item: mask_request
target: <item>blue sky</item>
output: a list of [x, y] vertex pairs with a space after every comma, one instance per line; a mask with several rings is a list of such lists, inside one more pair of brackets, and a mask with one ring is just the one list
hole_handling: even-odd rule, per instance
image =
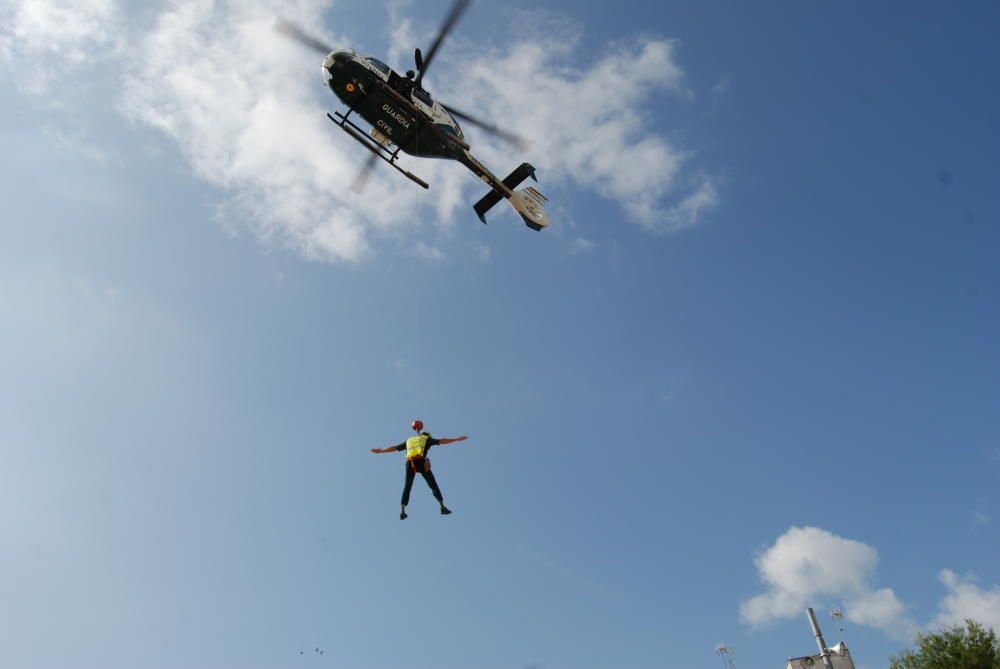
[[[456, 164], [410, 160], [406, 166], [432, 183], [425, 193], [389, 170], [377, 172], [363, 198], [347, 188], [364, 158], [324, 117], [338, 102], [324, 89], [315, 58], [269, 32], [274, 15], [285, 15], [333, 43], [374, 53], [405, 70], [413, 46], [426, 47], [448, 4], [178, 2], [145, 6], [106, 0], [62, 4], [22, 0], [0, 4], [0, 192], [3, 198], [0, 295], [0, 665], [23, 667], [351, 667], [604, 669], [718, 666], [716, 643], [732, 645], [739, 669], [763, 669], [815, 650], [803, 609], [814, 605], [830, 642], [840, 637], [827, 611], [840, 605], [858, 668], [881, 668], [916, 632], [973, 616], [1000, 629], [1000, 494], [1000, 261], [995, 5], [918, 3], [678, 3], [653, 9], [642, 3], [472, 6], [426, 80], [438, 97], [532, 136], [534, 146], [523, 155], [468, 130], [474, 149], [498, 174], [531, 159], [550, 203], [551, 229], [535, 234], [499, 207], [483, 227], [470, 211], [483, 186]], [[469, 441], [436, 450], [435, 469], [453, 516], [442, 519], [422, 481], [416, 482], [409, 520], [398, 521], [401, 458], [368, 451], [401, 441], [417, 416], [438, 436], [470, 435]]]

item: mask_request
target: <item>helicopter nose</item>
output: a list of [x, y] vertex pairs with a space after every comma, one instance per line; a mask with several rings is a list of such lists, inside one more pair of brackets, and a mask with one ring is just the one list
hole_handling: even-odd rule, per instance
[[331, 52], [325, 59], [322, 66], [327, 69], [331, 69], [333, 67], [342, 65], [350, 59], [350, 53], [343, 51], [336, 52]]

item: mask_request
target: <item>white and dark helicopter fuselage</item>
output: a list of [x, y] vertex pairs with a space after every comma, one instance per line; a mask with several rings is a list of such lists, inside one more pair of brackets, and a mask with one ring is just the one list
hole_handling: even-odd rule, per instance
[[[464, 165], [493, 189], [474, 206], [477, 215], [485, 223], [485, 212], [502, 199], [507, 199], [529, 227], [536, 230], [543, 230], [549, 223], [543, 207], [546, 200], [534, 187], [514, 190], [527, 177], [535, 178], [534, 167], [524, 162], [502, 181], [473, 156], [459, 124], [450, 110], [433, 99], [411, 72], [401, 76], [378, 59], [348, 49], [330, 52], [323, 61], [323, 70], [327, 85], [348, 108], [347, 114], [336, 113], [329, 117], [346, 132], [387, 163], [424, 188], [428, 187], [427, 183], [395, 164], [399, 150], [414, 157], [453, 159]], [[357, 114], [372, 127], [367, 134], [349, 119], [352, 114]], [[506, 133], [466, 115], [455, 113], [501, 136]]]
[[330, 53], [322, 63], [328, 86], [345, 105], [365, 119], [373, 128], [372, 136], [382, 144], [392, 143], [406, 153], [417, 157], [461, 159], [469, 149], [460, 126], [448, 111], [410, 78], [401, 76], [378, 59], [360, 55], [351, 49]]

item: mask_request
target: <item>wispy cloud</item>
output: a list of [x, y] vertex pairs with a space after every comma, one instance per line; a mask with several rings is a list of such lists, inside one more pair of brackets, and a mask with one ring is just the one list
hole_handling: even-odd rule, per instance
[[971, 526], [974, 531], [990, 523], [990, 517], [981, 511], [979, 510], [974, 510], [972, 514]]
[[619, 605], [627, 605], [627, 600], [618, 593], [564, 565], [529, 546], [519, 543], [516, 547], [518, 552], [568, 581], [608, 600]]
[[580, 237], [579, 237], [572, 240], [570, 244], [569, 251], [569, 255], [576, 255], [588, 252], [592, 250], [596, 247], [596, 243], [590, 240]]
[[16, 0], [0, 4], [0, 63], [7, 74], [22, 91], [35, 95], [47, 93], [53, 81], [60, 77], [65, 77], [113, 51], [120, 45], [121, 15], [116, 0]]
[[720, 202], [716, 184], [706, 176], [702, 175], [696, 179], [696, 187], [677, 204], [662, 212], [662, 217], [653, 220], [646, 225], [654, 232], [673, 232], [692, 227], [702, 221], [704, 213], [714, 208]]
[[187, 345], [197, 334], [171, 311], [148, 296], [132, 290], [127, 286], [114, 285], [96, 277], [69, 271], [57, 263], [27, 261], [0, 269], [0, 346], [19, 364], [34, 364], [35, 357], [44, 359], [47, 367], [59, 370], [64, 366], [104, 364], [112, 357], [119, 363], [144, 346], [165, 341]]
[[436, 246], [426, 244], [422, 242], [417, 242], [411, 249], [412, 254], [421, 259], [432, 261], [443, 261], [446, 257], [443, 251]]
[[418, 36], [415, 31], [413, 22], [406, 12], [413, 6], [412, 0], [390, 0], [387, 8], [389, 16], [390, 36], [389, 42], [390, 46], [387, 54], [388, 62], [403, 66], [412, 58], [412, 51], [415, 47], [427, 44], [432, 37], [430, 32]]
[[52, 126], [44, 126], [41, 131], [54, 142], [56, 146], [63, 150], [81, 157], [103, 167], [118, 161], [118, 156], [112, 151], [93, 142], [81, 133], [72, 134]]
[[479, 262], [486, 263], [491, 261], [492, 257], [492, 251], [490, 247], [480, 242], [476, 242], [472, 244], [473, 255]]

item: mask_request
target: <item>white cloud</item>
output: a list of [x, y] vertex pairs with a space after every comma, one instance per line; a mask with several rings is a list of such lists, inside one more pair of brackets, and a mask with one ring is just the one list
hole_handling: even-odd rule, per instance
[[137, 50], [143, 54], [126, 73], [122, 106], [125, 113], [165, 132], [177, 141], [198, 176], [230, 192], [237, 210], [264, 240], [296, 248], [308, 258], [358, 260], [369, 251], [368, 229], [405, 221], [399, 198], [392, 198], [379, 178], [371, 179], [364, 197], [348, 190], [363, 159], [335, 140], [336, 131], [323, 114], [324, 106], [315, 94], [323, 89], [316, 56], [275, 36], [272, 26], [279, 13], [304, 26], [320, 26], [322, 3], [213, 2], [181, 0], [159, 15], [154, 26], [140, 41]]
[[419, 258], [430, 261], [442, 261], [446, 259], [445, 254], [438, 247], [421, 242], [417, 242], [412, 248], [411, 253]]
[[388, 62], [396, 65], [397, 71], [415, 68], [415, 64], [410, 64], [414, 48], [428, 44], [430, 39], [433, 39], [432, 35], [428, 34], [417, 37], [414, 32], [413, 21], [405, 14], [413, 5], [409, 0], [391, 0], [388, 5], [390, 31], [389, 48], [387, 54]]
[[805, 608], [823, 602], [844, 602], [845, 616], [853, 622], [873, 626], [900, 638], [908, 638], [916, 626], [905, 614], [905, 608], [890, 588], [875, 589], [871, 586], [878, 558], [876, 550], [861, 542], [844, 538], [815, 527], [792, 527], [769, 548], [754, 559], [761, 578], [768, 587], [768, 591], [742, 603], [741, 616], [744, 622], [755, 624], [801, 615]]
[[119, 10], [115, 0], [17, 0], [0, 5], [0, 62], [10, 77], [21, 90], [36, 95], [47, 93], [54, 79], [66, 76], [116, 48], [121, 31]]
[[569, 252], [570, 255], [575, 255], [588, 252], [596, 247], [596, 243], [590, 240], [580, 237], [573, 239], [570, 245]]
[[801, 613], [810, 597], [817, 595], [838, 595], [842, 593], [863, 591], [877, 563], [877, 551], [863, 543], [843, 538], [818, 528], [810, 527], [792, 527], [769, 548], [754, 559], [762, 580], [769, 586], [769, 592], [757, 596], [742, 605], [742, 613], [745, 620], [752, 623], [763, 622], [773, 618], [789, 617]]
[[42, 133], [50, 138], [53, 143], [61, 149], [70, 153], [78, 155], [101, 166], [105, 167], [119, 159], [114, 152], [93, 142], [80, 132], [68, 133], [58, 128], [51, 126], [42, 126]]
[[[484, 192], [482, 184], [454, 162], [401, 158], [402, 165], [433, 184], [427, 193], [378, 164], [362, 195], [349, 191], [366, 154], [325, 119], [325, 112], [341, 106], [322, 84], [318, 56], [273, 34], [272, 25], [279, 14], [340, 48], [360, 43], [345, 36], [324, 34], [323, 19], [329, 0], [175, 0], [141, 17], [127, 17], [117, 0], [16, 0], [0, 7], [0, 63], [22, 89], [42, 93], [58, 83], [77, 82], [81, 66], [108, 62], [123, 82], [118, 107], [127, 117], [161, 131], [176, 142], [196, 175], [227, 193], [221, 209], [251, 228], [264, 243], [291, 247], [310, 259], [358, 261], [386, 243], [399, 244], [426, 233], [427, 220], [448, 229], [458, 216], [472, 224], [470, 204]], [[689, 97], [676, 56], [677, 42], [664, 39], [636, 39], [612, 45], [585, 66], [577, 64], [596, 50], [583, 42], [583, 26], [558, 15], [538, 11], [515, 14], [514, 24], [492, 45], [470, 43], [457, 32], [436, 60], [427, 84], [439, 97], [533, 139], [533, 149], [526, 156], [467, 126], [474, 152], [502, 177], [525, 158], [537, 165], [542, 191], [570, 184], [592, 190], [618, 203], [625, 217], [654, 232], [679, 230], [698, 223], [719, 200], [714, 180], [691, 169], [693, 151], [676, 148], [662, 134], [662, 95], [682, 102]], [[407, 1], [389, 5], [390, 61], [402, 70], [409, 66], [413, 46], [424, 46], [437, 25], [415, 25], [405, 16]], [[493, 216], [518, 220], [501, 206]]]
[[[339, 105], [309, 72], [310, 54], [276, 40], [269, 29], [277, 13], [309, 28], [321, 26], [323, 3], [303, 0], [294, 7], [269, 2], [215, 3], [182, 0], [160, 15], [155, 27], [141, 40], [141, 64], [128, 72], [124, 107], [130, 115], [163, 130], [178, 141], [199, 175], [231, 192], [264, 238], [283, 241], [313, 258], [357, 260], [371, 251], [374, 239], [412, 234], [426, 211], [446, 226], [483, 188], [460, 167], [439, 161], [410, 161], [407, 167], [433, 183], [430, 193], [419, 192], [380, 166], [363, 196], [347, 191], [364, 157], [350, 139], [341, 137], [320, 112]], [[580, 28], [551, 18], [565, 39], [549, 40], [541, 29], [503, 50], [453, 41], [436, 61], [428, 84], [443, 98], [486, 118], [500, 119], [535, 140], [532, 157], [546, 183], [571, 180], [617, 201], [631, 218], [651, 230], [674, 230], [693, 225], [718, 199], [710, 178], [683, 175], [688, 156], [648, 130], [645, 108], [655, 90], [682, 94], [682, 73], [674, 58], [676, 42], [648, 39], [616, 47], [585, 70], [567, 64], [577, 51]], [[523, 158], [487, 139], [473, 148], [502, 175]], [[397, 4], [390, 5], [390, 30], [396, 45], [419, 34]], [[394, 65], [408, 67], [409, 48], [394, 50]], [[330, 39], [331, 44], [348, 45], [351, 39]]]
[[664, 211], [659, 219], [654, 219], [651, 223], [647, 223], [647, 227], [657, 232], [672, 232], [691, 227], [699, 223], [702, 212], [711, 210], [718, 204], [719, 198], [716, 186], [708, 177], [702, 176], [697, 180], [695, 189], [686, 196], [677, 204]]
[[[842, 601], [846, 619], [854, 623], [874, 627], [902, 640], [910, 640], [920, 628], [907, 614], [906, 607], [891, 589], [871, 587], [878, 558], [875, 549], [863, 543], [841, 537], [815, 527], [792, 527], [769, 548], [756, 557], [755, 563], [768, 591], [742, 603], [741, 616], [744, 623], [757, 624], [800, 615], [806, 607]], [[1000, 586], [984, 589], [975, 584], [971, 577], [962, 577], [945, 568], [937, 576], [949, 592], [938, 604], [939, 613], [925, 629], [964, 624], [965, 619], [972, 619], [1000, 631]]]
[[[536, 36], [532, 33], [511, 45], [486, 51], [480, 46], [463, 46], [463, 68], [446, 93], [476, 113], [499, 119], [515, 120], [515, 128], [533, 142], [530, 152], [542, 178], [567, 178], [618, 202], [628, 218], [653, 231], [675, 231], [697, 223], [699, 214], [718, 204], [718, 191], [709, 177], [688, 175], [685, 170], [693, 154], [676, 148], [656, 132], [654, 94], [667, 93], [683, 99], [689, 96], [682, 86], [683, 73], [676, 60], [677, 41], [658, 39], [635, 40], [615, 45], [586, 69], [569, 64], [579, 56], [582, 31], [555, 21], [558, 38]], [[483, 152], [490, 160], [499, 160], [502, 152], [492, 149]]]
[[910, 639], [918, 627], [906, 614], [906, 608], [891, 589], [883, 588], [876, 591], [864, 591], [851, 598], [845, 599], [846, 608], [845, 615], [848, 620], [854, 623], [866, 625], [880, 629], [897, 638], [904, 639]]
[[1000, 632], [1000, 587], [996, 586], [989, 590], [985, 590], [976, 585], [971, 578], [959, 576], [951, 570], [945, 569], [939, 573], [938, 578], [948, 588], [948, 593], [939, 604], [940, 612], [932, 623], [932, 627], [962, 625], [966, 619], [973, 619]]

